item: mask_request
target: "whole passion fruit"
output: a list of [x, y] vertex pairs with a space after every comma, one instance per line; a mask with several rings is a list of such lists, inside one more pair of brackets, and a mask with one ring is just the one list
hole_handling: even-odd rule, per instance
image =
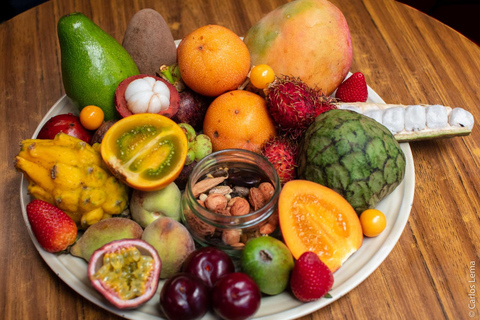
[[88, 275], [93, 287], [103, 295], [111, 304], [120, 309], [133, 309], [138, 307], [150, 300], [157, 291], [161, 267], [161, 262], [156, 250], [145, 241], [138, 239], [125, 239], [110, 242], [94, 252], [89, 261], [88, 266]]

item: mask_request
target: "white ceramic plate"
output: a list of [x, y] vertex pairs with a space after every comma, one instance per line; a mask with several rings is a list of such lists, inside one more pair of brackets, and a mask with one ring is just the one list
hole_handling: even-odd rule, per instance
[[[334, 275], [335, 280], [334, 285], [330, 293], [332, 298], [325, 298], [309, 303], [302, 303], [296, 300], [290, 293], [286, 292], [279, 295], [262, 298], [261, 306], [254, 319], [268, 320], [281, 319], [285, 320], [298, 318], [311, 313], [331, 303], [345, 295], [363, 281], [381, 264], [391, 251], [397, 242], [407, 222], [413, 201], [415, 178], [412, 154], [408, 143], [402, 143], [401, 147], [406, 157], [406, 172], [404, 181], [398, 186], [394, 192], [380, 202], [377, 208], [386, 214], [388, 223], [385, 231], [378, 237], [365, 239], [361, 248], [348, 259], [345, 263]], [[21, 208], [30, 236], [41, 256], [54, 272], [69, 286], [85, 298], [99, 306], [115, 314], [125, 318], [142, 320], [153, 319], [163, 319], [158, 311], [159, 305], [159, 294], [164, 281], [161, 282], [156, 295], [146, 304], [137, 310], [123, 311], [110, 306], [106, 300], [91, 286], [87, 276], [87, 263], [83, 260], [67, 254], [52, 254], [43, 250], [36, 240], [31, 230], [26, 213], [26, 205], [32, 200], [27, 191], [28, 182], [22, 177], [20, 189]], [[44, 123], [54, 115], [68, 113], [78, 114], [78, 112], [69, 102], [65, 95], [50, 109], [37, 128], [33, 136], [36, 137]], [[369, 87], [369, 102], [384, 103], [382, 99]], [[209, 313], [203, 319], [217, 319], [214, 315]]]

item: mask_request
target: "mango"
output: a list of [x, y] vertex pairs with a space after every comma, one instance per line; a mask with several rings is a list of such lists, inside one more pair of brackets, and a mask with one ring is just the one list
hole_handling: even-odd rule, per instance
[[276, 75], [286, 75], [299, 77], [311, 87], [321, 89], [324, 94], [330, 95], [345, 78], [349, 71], [352, 63], [352, 47], [350, 31], [346, 20], [342, 12], [335, 6], [327, 0], [297, 0], [288, 3], [270, 12], [249, 29], [244, 39], [250, 53], [252, 66], [260, 64], [267, 64], [273, 69]]
[[104, 245], [115, 240], [128, 239], [140, 239], [143, 232], [141, 226], [134, 221], [126, 218], [109, 218], [111, 219], [102, 220], [88, 228], [72, 247], [70, 249], [70, 253], [74, 256], [82, 258], [88, 262], [93, 253]]

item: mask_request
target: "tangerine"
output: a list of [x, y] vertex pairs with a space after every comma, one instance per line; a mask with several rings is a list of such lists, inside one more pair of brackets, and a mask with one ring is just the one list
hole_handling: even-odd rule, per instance
[[310, 251], [315, 252], [324, 263], [334, 272], [355, 252], [361, 247], [363, 240], [362, 228], [358, 217], [352, 206], [339, 194], [333, 190], [317, 183], [305, 180], [293, 180], [286, 183], [283, 187], [279, 199], [279, 216], [280, 226], [285, 243], [297, 260], [305, 252]]
[[207, 96], [215, 97], [227, 91], [237, 89], [247, 78], [250, 68], [250, 55], [248, 49], [240, 37], [230, 30], [222, 26], [216, 25], [207, 25], [195, 30], [184, 38], [180, 43], [178, 47], [177, 54], [178, 65], [181, 77], [187, 86], [198, 93]]
[[212, 142], [213, 151], [217, 151], [225, 149], [236, 148], [249, 150], [258, 153], [265, 142], [276, 135], [275, 125], [268, 112], [265, 99], [254, 93], [242, 90], [237, 90], [224, 93], [215, 99], [211, 104], [207, 110], [204, 120], [203, 130], [205, 134], [209, 136]]

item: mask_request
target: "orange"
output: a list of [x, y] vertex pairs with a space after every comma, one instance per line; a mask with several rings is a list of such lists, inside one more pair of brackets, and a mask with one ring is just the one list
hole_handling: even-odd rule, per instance
[[209, 136], [212, 142], [213, 151], [234, 148], [245, 149], [256, 152], [260, 152], [262, 145], [270, 138], [276, 136], [276, 130], [273, 121], [268, 112], [265, 100], [258, 95], [248, 91], [240, 90], [235, 90], [223, 94], [215, 99], [208, 108], [204, 119], [203, 130], [205, 134]]
[[362, 228], [358, 217], [352, 206], [339, 194], [333, 190], [314, 182], [303, 180], [293, 180], [286, 183], [282, 189], [279, 199], [279, 216], [280, 226], [285, 243], [297, 260], [304, 252], [309, 251], [315, 252], [319, 257], [329, 268], [334, 273], [349, 257], [361, 247], [363, 240]]
[[250, 69], [250, 55], [248, 49], [242, 40], [232, 31], [224, 27], [217, 25], [208, 25], [195, 30], [184, 38], [178, 46], [177, 55], [178, 64], [181, 76], [186, 85], [196, 92], [206, 96], [217, 96], [227, 91], [237, 89], [246, 79]]
[[161, 189], [165, 187], [177, 178], [184, 166], [188, 148], [188, 144], [186, 136], [182, 129], [172, 120], [164, 116], [157, 114], [142, 113], [133, 115], [123, 118], [114, 124], [106, 133], [101, 144], [101, 154], [104, 161], [112, 173], [123, 182], [132, 188], [144, 191], [151, 191]]

